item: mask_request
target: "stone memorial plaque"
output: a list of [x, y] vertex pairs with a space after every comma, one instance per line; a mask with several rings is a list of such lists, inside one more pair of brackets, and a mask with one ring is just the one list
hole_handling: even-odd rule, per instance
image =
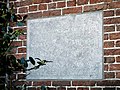
[[[51, 63], [47, 63], [47, 65], [43, 66], [36, 70], [33, 70], [27, 77], [27, 79], [43, 79], [47, 80], [58, 79], [64, 80], [62, 79], [71, 79], [75, 80], [82, 79], [102, 79], [103, 77], [103, 18], [102, 14], [103, 15], [102, 11], [98, 11], [94, 12], [90, 12], [82, 14], [73, 14], [62, 16], [53, 17], [47, 18], [43, 18], [28, 20], [27, 23], [28, 27], [27, 38], [27, 57], [31, 56], [35, 58], [38, 57], [42, 59], [45, 59], [49, 61], [54, 61]], [[32, 66], [31, 64], [30, 67]]]

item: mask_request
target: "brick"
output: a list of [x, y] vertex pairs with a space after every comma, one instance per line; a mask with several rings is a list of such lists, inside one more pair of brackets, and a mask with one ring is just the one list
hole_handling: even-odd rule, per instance
[[104, 63], [114, 63], [115, 62], [115, 58], [113, 57], [104, 57]]
[[27, 13], [28, 11], [28, 7], [23, 7], [19, 8], [19, 13]]
[[70, 14], [77, 13], [81, 13], [82, 11], [82, 7], [78, 7], [74, 8], [71, 8], [63, 9], [63, 15], [66, 14]]
[[12, 27], [16, 27], [16, 22], [10, 21], [9, 25]]
[[78, 87], [77, 90], [89, 90], [89, 88], [86, 88]]
[[38, 4], [42, 3], [42, 0], [33, 0], [33, 4]]
[[66, 3], [64, 2], [57, 2], [57, 8], [62, 8], [66, 6]]
[[[37, 87], [36, 90], [41, 90], [41, 88], [39, 87]], [[48, 90], [49, 90], [49, 89], [48, 88]], [[54, 89], [53, 88], [53, 90], [54, 90]]]
[[76, 88], [67, 88], [67, 90], [76, 90]]
[[79, 5], [88, 4], [88, 0], [77, 0], [77, 4]]
[[33, 0], [33, 2], [32, 0], [33, 4], [38, 4], [42, 3], [42, 0]]
[[13, 46], [22, 46], [22, 41], [15, 41], [10, 45]]
[[16, 22], [10, 22], [10, 26], [13, 27], [17, 26], [16, 25]]
[[118, 1], [116, 2], [111, 2], [109, 5], [110, 10], [111, 9], [116, 8], [120, 8], [120, 2]]
[[95, 3], [106, 2], [112, 2], [112, 0], [90, 0], [91, 5], [92, 4]]
[[114, 41], [108, 41], [104, 42], [104, 48], [109, 48], [114, 47]]
[[32, 1], [30, 0], [24, 0], [26, 1], [22, 1], [20, 2], [21, 6], [27, 6], [32, 4]]
[[102, 88], [92, 88], [89, 90], [102, 90]]
[[13, 84], [16, 86], [21, 86], [26, 83], [24, 82], [26, 81], [17, 81], [17, 82]]
[[23, 40], [27, 39], [27, 35], [21, 35], [17, 38]]
[[37, 12], [35, 13], [29, 13], [28, 16], [29, 19], [33, 19], [42, 17], [42, 12]]
[[21, 47], [23, 48], [18, 48], [18, 53], [26, 53], [26, 48], [25, 48]]
[[39, 10], [47, 10], [47, 4], [40, 4], [39, 6]]
[[19, 2], [15, 2], [14, 6], [15, 4], [15, 7], [27, 6], [32, 4], [31, 0], [27, 0]]
[[104, 51], [104, 55], [120, 55], [120, 49], [105, 49]]
[[107, 87], [103, 88], [103, 90], [116, 90], [116, 88], [114, 87]]
[[96, 82], [94, 81], [73, 81], [72, 84], [74, 86], [94, 86]]
[[120, 56], [117, 56], [116, 58], [116, 62], [120, 62]]
[[23, 41], [23, 46], [26, 46], [27, 44], [27, 42], [25, 41]]
[[106, 4], [99, 4], [97, 5], [90, 5], [84, 6], [84, 12], [93, 11], [102, 10], [104, 10], [110, 7]]
[[115, 73], [113, 72], [105, 72], [105, 79], [110, 78], [115, 78]]
[[116, 72], [116, 78], [120, 78], [120, 72]]
[[115, 17], [117, 18], [108, 18], [104, 19], [104, 24], [119, 24], [120, 22], [120, 17]]
[[105, 17], [114, 16], [114, 10], [107, 10], [109, 11], [104, 11], [104, 15], [103, 16]]
[[115, 31], [115, 25], [111, 25], [113, 26], [104, 26], [104, 32], [111, 32]]
[[120, 41], [116, 41], [116, 47], [120, 47]]
[[104, 71], [108, 71], [108, 65], [104, 65]]
[[28, 87], [28, 90], [36, 90], [36, 87]]
[[44, 11], [43, 13], [43, 17], [54, 16], [60, 16], [61, 14], [61, 10], [53, 10], [49, 11]]
[[18, 60], [19, 59], [22, 57], [26, 58], [26, 54], [15, 54], [15, 56]]
[[26, 33], [27, 31], [27, 27], [15, 27], [14, 30], [17, 30], [22, 31]]
[[71, 85], [70, 81], [53, 81], [53, 84], [51, 85], [56, 86], [70, 86]]
[[[56, 90], [56, 88], [54, 87], [48, 87], [48, 89], [46, 90]], [[39, 89], [38, 88], [38, 90], [39, 90]]]
[[67, 7], [74, 6], [76, 6], [76, 2], [74, 1], [68, 1], [67, 3]]
[[108, 34], [104, 34], [104, 40], [108, 40]]
[[10, 52], [12, 54], [17, 53], [17, 48], [13, 48]]
[[29, 12], [32, 11], [37, 11], [37, 5], [31, 5], [33, 6], [29, 6]]
[[21, 6], [20, 2], [14, 2], [15, 7], [20, 7]]
[[112, 64], [111, 63], [110, 68], [111, 71], [116, 70], [120, 70], [120, 64]]
[[42, 0], [42, 3], [49, 3], [53, 1], [54, 0]]
[[120, 31], [120, 25], [117, 25], [117, 29], [116, 27], [117, 31]]
[[54, 2], [58, 1], [62, 1], [60, 0], [53, 0]]
[[[97, 86], [119, 86], [120, 84], [120, 80], [105, 80], [97, 82]], [[110, 88], [109, 90], [111, 90]]]
[[55, 9], [56, 7], [56, 3], [52, 3], [48, 4], [48, 9]]
[[47, 3], [51, 2], [51, 0], [33, 0], [33, 3], [36, 4]]
[[18, 74], [18, 79], [26, 79], [26, 74]]
[[63, 87], [61, 86], [56, 89], [58, 90], [66, 90], [66, 87]]
[[51, 81], [33, 81], [33, 86], [43, 86], [41, 85], [50, 86], [51, 85]]
[[120, 15], [120, 9], [118, 9], [117, 8], [116, 13], [117, 16]]
[[110, 36], [110, 40], [113, 40], [120, 39], [120, 33], [111, 33]]

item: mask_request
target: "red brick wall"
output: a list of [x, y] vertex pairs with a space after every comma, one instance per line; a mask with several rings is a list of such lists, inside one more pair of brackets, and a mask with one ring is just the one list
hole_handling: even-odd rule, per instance
[[[29, 85], [29, 90], [40, 90], [40, 86], [43, 85], [50, 86], [48, 87], [52, 90], [77, 90], [120, 90], [120, 0], [71, 0], [67, 1], [63, 0], [15, 0], [10, 0], [15, 3], [14, 4], [16, 7], [15, 11], [16, 9], [17, 14], [23, 15], [28, 14], [28, 18], [40, 18], [45, 17], [58, 16], [68, 14], [89, 12], [92, 11], [103, 10], [104, 12], [104, 37], [104, 79], [99, 81], [92, 81], [86, 80], [88, 81], [84, 81], [78, 80], [80, 81], [75, 80], [71, 81], [30, 81], [24, 82], [24, 79], [22, 79], [25, 75], [24, 73], [18, 73], [15, 77], [21, 79], [16, 85], [22, 85], [22, 83], [27, 83], [28, 87]], [[25, 31], [25, 35], [21, 35], [14, 43], [15, 45], [19, 45], [18, 46], [17, 50], [15, 50], [16, 57], [19, 58], [23, 55], [26, 56], [26, 43], [27, 39], [26, 36], [27, 26], [23, 26], [18, 29], [22, 29]], [[16, 29], [19, 27], [13, 27]]]

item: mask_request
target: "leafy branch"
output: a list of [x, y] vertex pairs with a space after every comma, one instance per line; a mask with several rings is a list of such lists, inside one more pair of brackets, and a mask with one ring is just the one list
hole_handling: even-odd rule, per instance
[[[7, 85], [7, 86], [5, 85], [5, 89], [4, 89], [0, 88], [3, 90], [6, 90], [6, 88], [10, 88], [8, 89], [12, 90], [12, 87], [15, 87], [13, 86], [11, 86], [13, 82], [12, 83], [11, 78], [10, 81], [10, 83], [6, 82], [8, 81], [7, 77], [7, 75], [10, 79], [11, 75], [12, 75], [17, 72], [22, 71], [29, 71], [35, 69], [39, 69], [40, 67], [41, 66], [46, 65], [47, 62], [51, 62], [53, 61], [42, 60], [38, 58], [35, 58], [29, 57], [29, 59], [27, 60], [23, 57], [19, 59], [18, 59], [12, 54], [11, 53], [13, 48], [16, 48], [12, 46], [12, 44], [17, 38], [19, 36], [24, 34], [24, 32], [20, 30], [14, 30], [10, 25], [11, 23], [15, 23], [17, 27], [18, 26], [24, 26], [27, 18], [27, 15], [22, 16], [18, 15], [17, 16], [14, 12], [14, 5], [10, 6], [12, 7], [8, 7], [7, 8], [8, 4], [7, 0], [1, 0], [0, 3], [0, 75], [4, 75], [6, 77], [5, 80], [4, 82], [3, 80], [3, 84], [8, 84]], [[28, 68], [28, 65], [29, 62], [34, 65], [32, 66], [34, 67]], [[36, 59], [40, 61], [34, 62], [36, 61], [35, 59]], [[1, 82], [1, 77], [0, 80]], [[15, 88], [13, 89], [14, 90], [15, 90]]]

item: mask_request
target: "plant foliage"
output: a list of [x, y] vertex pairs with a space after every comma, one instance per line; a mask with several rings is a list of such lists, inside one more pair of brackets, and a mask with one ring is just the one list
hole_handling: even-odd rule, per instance
[[[22, 65], [19, 60], [17, 60], [15, 56], [11, 54], [10, 54], [12, 50], [15, 47], [11, 46], [13, 42], [19, 35], [24, 34], [23, 31], [19, 30], [14, 30], [12, 29], [14, 28], [10, 27], [10, 23], [14, 23], [13, 22], [17, 23], [19, 21], [20, 23], [18, 16], [13, 12], [13, 5], [11, 8], [7, 8], [7, 4], [8, 4], [6, 0], [4, 0], [0, 2], [0, 72], [1, 74], [5, 74], [7, 73], [9, 75], [13, 73], [14, 71], [18, 71], [19, 70], [24, 69], [23, 63]], [[26, 17], [27, 18], [25, 15], [24, 18], [25, 16], [24, 21]], [[21, 22], [25, 22], [23, 21], [22, 21]]]
[[[23, 17], [19, 15], [16, 15], [14, 12], [14, 6], [8, 7], [7, 8], [8, 4], [7, 0], [1, 0], [0, 3], [0, 76], [2, 75], [6, 75], [6, 73], [9, 77], [10, 76], [14, 73], [20, 71], [29, 71], [34, 69], [38, 69], [40, 66], [45, 65], [46, 65], [46, 62], [52, 62], [50, 61], [42, 60], [38, 58], [34, 58], [30, 57], [29, 58], [27, 61], [24, 57], [19, 58], [21, 59], [16, 59], [16, 57], [11, 52], [13, 48], [16, 48], [12, 46], [12, 42], [13, 43], [15, 39], [17, 39], [18, 36], [24, 34], [22, 30], [14, 30], [10, 25], [10, 23], [16, 23], [17, 26], [21, 26], [25, 25], [25, 21], [27, 17], [27, 15], [23, 16]], [[32, 62], [30, 63], [33, 64], [33, 67], [28, 69], [27, 66], [28, 68], [28, 62]], [[2, 81], [2, 83], [6, 84], [6, 81], [5, 81], [0, 80], [1, 81]], [[35, 62], [35, 59], [39, 60], [36, 64]], [[6, 87], [4, 88], [8, 88], [10, 87]], [[15, 89], [16, 88], [12, 89], [15, 90]]]

